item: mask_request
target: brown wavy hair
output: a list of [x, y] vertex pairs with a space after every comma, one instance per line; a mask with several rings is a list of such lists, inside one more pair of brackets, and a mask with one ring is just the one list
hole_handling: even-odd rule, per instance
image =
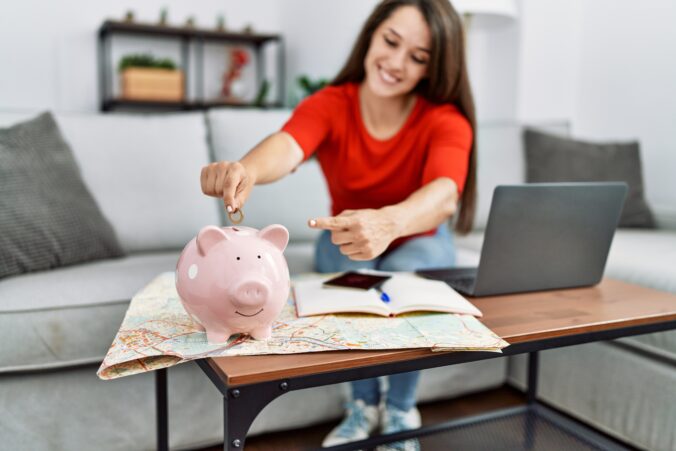
[[429, 27], [431, 34], [431, 45], [427, 76], [414, 88], [414, 92], [432, 103], [439, 104], [449, 103], [455, 105], [470, 123], [473, 134], [467, 177], [460, 201], [460, 207], [455, 228], [459, 233], [467, 233], [471, 230], [476, 207], [476, 123], [474, 103], [469, 81], [466, 64], [464, 31], [461, 19], [448, 0], [384, 0], [374, 10], [365, 23], [345, 64], [331, 84], [338, 85], [349, 82], [361, 83], [365, 78], [364, 62], [374, 31], [398, 8], [404, 6], [414, 6], [420, 11]]

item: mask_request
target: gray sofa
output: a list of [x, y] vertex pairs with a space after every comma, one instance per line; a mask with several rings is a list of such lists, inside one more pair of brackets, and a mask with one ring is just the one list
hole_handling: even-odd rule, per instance
[[[120, 324], [130, 298], [159, 272], [173, 270], [181, 247], [205, 224], [226, 224], [220, 203], [199, 193], [199, 169], [210, 160], [236, 159], [264, 136], [280, 127], [289, 111], [223, 110], [198, 113], [155, 115], [55, 115], [58, 123], [75, 154], [85, 180], [128, 254], [122, 259], [106, 260], [0, 279], [0, 380], [0, 448], [42, 450], [100, 449], [104, 450], [151, 449], [155, 446], [154, 381], [152, 373], [105, 382], [98, 379], [95, 373]], [[637, 446], [655, 449], [676, 449], [676, 371], [676, 332], [622, 340], [622, 344], [604, 343], [546, 352], [542, 357], [541, 395], [550, 402]], [[247, 226], [259, 227], [278, 222], [290, 228], [291, 242], [285, 253], [292, 273], [311, 271], [314, 232], [305, 226], [307, 218], [328, 213], [327, 192], [315, 161], [311, 160], [289, 177], [273, 185], [256, 187], [245, 209]], [[172, 448], [190, 448], [218, 443], [222, 437], [222, 411], [219, 394], [194, 364], [187, 363], [168, 370], [170, 439]], [[676, 293], [676, 225], [669, 228], [647, 231], [618, 231], [607, 267], [607, 275]], [[478, 225], [485, 225], [493, 185], [524, 181], [519, 124], [486, 124], [479, 125], [479, 167], [480, 193]], [[420, 386], [419, 401], [441, 399], [511, 383], [518, 386], [524, 382], [522, 359], [495, 360], [424, 371]], [[306, 426], [341, 416], [345, 385], [290, 393], [272, 402], [255, 421], [249, 434]], [[458, 239], [458, 264], [476, 264], [481, 243], [481, 231]], [[6, 126], [33, 115], [0, 113], [0, 126]]]

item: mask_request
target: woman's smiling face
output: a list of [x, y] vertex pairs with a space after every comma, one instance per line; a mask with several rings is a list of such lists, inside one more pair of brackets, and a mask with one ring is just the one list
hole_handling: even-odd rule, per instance
[[430, 57], [430, 49], [431, 35], [428, 25], [419, 10], [413, 6], [402, 6], [395, 10], [374, 32], [365, 58], [364, 65], [366, 76], [366, 85], [375, 95], [383, 97], [394, 97], [407, 94], [413, 90], [421, 79], [426, 76]]

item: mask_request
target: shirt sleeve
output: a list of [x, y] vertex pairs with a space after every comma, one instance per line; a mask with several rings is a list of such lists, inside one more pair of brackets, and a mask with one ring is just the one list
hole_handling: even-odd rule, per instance
[[296, 141], [304, 152], [304, 161], [313, 154], [321, 143], [330, 133], [332, 126], [332, 118], [331, 111], [335, 111], [335, 108], [340, 108], [340, 100], [341, 94], [336, 87], [329, 86], [305, 98], [294, 110], [291, 117], [284, 125], [281, 130], [290, 134]]
[[456, 183], [459, 194], [463, 190], [467, 176], [469, 164], [469, 157], [473, 140], [473, 132], [469, 121], [453, 106], [453, 111], [446, 111], [438, 116], [432, 126], [427, 156], [423, 172], [423, 185], [441, 177], [448, 177]]

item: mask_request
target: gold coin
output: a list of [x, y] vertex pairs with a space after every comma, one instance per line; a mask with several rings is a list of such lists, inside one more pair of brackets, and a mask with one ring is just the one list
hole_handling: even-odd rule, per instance
[[[239, 224], [243, 221], [244, 217], [242, 209], [238, 209], [232, 212], [228, 212], [228, 217], [231, 223], [235, 225]], [[235, 216], [238, 212], [239, 214], [237, 218], [235, 218]]]

